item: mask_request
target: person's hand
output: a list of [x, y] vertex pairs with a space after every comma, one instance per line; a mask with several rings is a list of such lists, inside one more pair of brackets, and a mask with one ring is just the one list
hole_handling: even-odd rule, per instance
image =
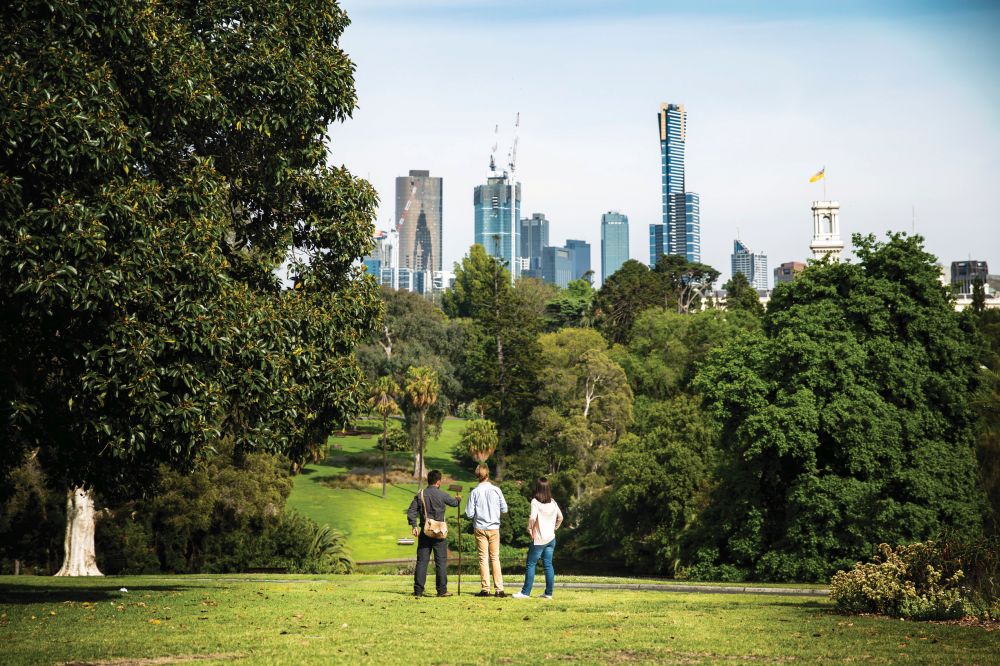
[[418, 527], [414, 527], [413, 526], [412, 531], [413, 536], [418, 536], [419, 534], [419, 529]]
[[456, 493], [455, 496], [456, 499], [460, 501], [461, 499], [461, 495], [458, 493]]

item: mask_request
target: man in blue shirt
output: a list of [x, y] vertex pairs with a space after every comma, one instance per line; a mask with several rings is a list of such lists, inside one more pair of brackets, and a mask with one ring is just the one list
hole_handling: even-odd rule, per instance
[[472, 520], [480, 564], [481, 591], [476, 596], [485, 597], [490, 596], [489, 574], [491, 566], [496, 597], [505, 597], [504, 586], [499, 557], [499, 537], [500, 515], [508, 511], [507, 504], [500, 488], [490, 483], [488, 465], [480, 464], [475, 471], [479, 484], [471, 492], [467, 503], [466, 514]]

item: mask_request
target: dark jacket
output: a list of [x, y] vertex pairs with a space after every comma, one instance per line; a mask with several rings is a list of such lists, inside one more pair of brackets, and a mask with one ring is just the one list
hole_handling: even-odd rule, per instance
[[[432, 486], [422, 489], [429, 517], [435, 520], [444, 521], [445, 517], [446, 506], [458, 507], [460, 499], [448, 494], [436, 487]], [[420, 492], [414, 498], [407, 511], [407, 518], [411, 527], [422, 526], [425, 519], [423, 505], [420, 498]]]

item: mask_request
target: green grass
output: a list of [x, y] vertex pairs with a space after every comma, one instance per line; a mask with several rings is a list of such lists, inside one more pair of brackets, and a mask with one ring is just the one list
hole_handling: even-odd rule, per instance
[[579, 663], [762, 663], [851, 661], [878, 664], [1000, 664], [1000, 634], [975, 627], [907, 622], [871, 617], [845, 617], [833, 613], [828, 599], [592, 590], [557, 590], [554, 600], [475, 599], [471, 583], [461, 597], [412, 599], [410, 578], [404, 576], [351, 576], [327, 578], [283, 577], [249, 580], [244, 577], [141, 577], [94, 579], [0, 577], [0, 641], [3, 664], [14, 665], [119, 659], [165, 658], [154, 663], [170, 663], [197, 655], [217, 655], [198, 664], [318, 664], [335, 663], [408, 664], [537, 663], [549, 660]]
[[[405, 512], [417, 490], [416, 483], [388, 486], [386, 498], [381, 498], [381, 484], [362, 490], [328, 487], [322, 481], [344, 475], [350, 470], [352, 460], [367, 454], [380, 454], [380, 441], [378, 435], [362, 436], [333, 436], [329, 439], [332, 445], [339, 445], [340, 449], [331, 449], [327, 460], [315, 465], [308, 465], [297, 478], [287, 505], [321, 524], [326, 524], [345, 533], [355, 559], [361, 561], [414, 557], [414, 547], [397, 546], [397, 539], [409, 535]], [[446, 419], [439, 437], [428, 440], [426, 456], [428, 469], [440, 469], [447, 476], [455, 479], [465, 485], [464, 496], [471, 487], [472, 476], [458, 466], [451, 454], [464, 429], [464, 420]], [[409, 452], [390, 453], [391, 459], [413, 468], [413, 455]], [[374, 425], [375, 422], [361, 421], [358, 426]]]

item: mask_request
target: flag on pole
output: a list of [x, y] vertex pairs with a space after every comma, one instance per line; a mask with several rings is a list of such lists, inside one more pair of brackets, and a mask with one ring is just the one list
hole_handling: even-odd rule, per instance
[[809, 179], [810, 184], [811, 183], [815, 182], [824, 178], [825, 174], [825, 167], [824, 167]]

